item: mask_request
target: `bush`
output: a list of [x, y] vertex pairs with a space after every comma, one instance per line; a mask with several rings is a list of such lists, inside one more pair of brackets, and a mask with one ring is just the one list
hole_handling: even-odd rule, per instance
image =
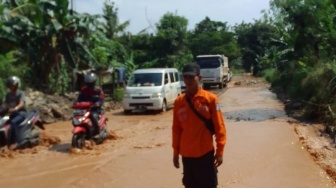
[[276, 69], [272, 68], [274, 69], [267, 69], [262, 72], [262, 77], [267, 81], [271, 83], [276, 83], [279, 79], [279, 73]]
[[117, 88], [115, 91], [114, 96], [114, 100], [118, 102], [121, 102], [123, 100], [124, 94], [125, 92], [123, 88]]

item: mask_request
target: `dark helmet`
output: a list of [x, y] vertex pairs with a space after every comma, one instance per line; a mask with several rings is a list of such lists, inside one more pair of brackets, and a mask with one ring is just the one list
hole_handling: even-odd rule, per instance
[[86, 72], [84, 80], [85, 84], [90, 86], [94, 86], [97, 79], [97, 77], [95, 73], [91, 72], [87, 73]]
[[21, 84], [21, 83], [20, 79], [16, 76], [12, 76], [6, 79], [6, 85], [7, 87], [14, 86], [18, 87], [19, 88]]

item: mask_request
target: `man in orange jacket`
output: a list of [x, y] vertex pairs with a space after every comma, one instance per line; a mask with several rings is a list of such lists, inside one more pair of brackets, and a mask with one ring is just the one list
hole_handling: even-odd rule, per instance
[[[179, 155], [182, 155], [183, 171], [183, 176], [182, 180], [183, 184], [186, 188], [216, 188], [218, 183], [217, 176], [217, 167], [221, 165], [223, 161], [223, 157], [224, 147], [226, 143], [226, 130], [223, 118], [218, 101], [218, 97], [212, 93], [202, 89], [199, 85], [199, 83], [202, 78], [200, 74], [200, 69], [198, 65], [194, 63], [191, 63], [184, 66], [182, 72], [186, 88], [186, 92], [178, 97], [174, 104], [173, 116], [172, 135], [173, 159], [173, 163], [176, 168], [180, 168]], [[190, 105], [187, 101], [187, 96], [191, 100], [191, 104], [204, 119], [211, 120], [213, 125], [216, 146], [214, 146], [212, 131], [206, 126], [204, 121], [191, 109]]]

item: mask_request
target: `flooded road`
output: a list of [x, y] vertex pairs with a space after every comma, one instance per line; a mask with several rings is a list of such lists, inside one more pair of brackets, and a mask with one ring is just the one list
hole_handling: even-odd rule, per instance
[[[162, 114], [142, 114], [124, 115], [122, 109], [108, 112], [108, 126], [113, 136], [103, 144], [95, 146], [88, 144], [87, 148], [81, 151], [70, 149], [71, 133], [72, 127], [70, 122], [63, 122], [47, 125], [46, 135], [60, 138], [60, 143], [48, 146], [39, 146], [35, 148], [10, 153], [0, 156], [0, 187], [20, 188], [47, 187], [102, 187], [125, 188], [182, 188], [182, 170], [173, 168], [172, 158], [171, 137], [172, 109]], [[291, 123], [283, 110], [283, 105], [277, 100], [275, 95], [268, 90], [268, 86], [260, 82], [253, 85], [247, 84], [233, 85], [238, 80], [249, 80], [254, 78], [248, 77], [239, 77], [230, 82], [226, 91], [219, 96], [221, 108], [225, 119], [228, 140], [224, 153], [224, 163], [219, 168], [219, 187], [236, 188], [258, 188], [262, 187], [283, 188], [297, 188], [336, 187], [324, 170], [316, 163], [303, 146]]]

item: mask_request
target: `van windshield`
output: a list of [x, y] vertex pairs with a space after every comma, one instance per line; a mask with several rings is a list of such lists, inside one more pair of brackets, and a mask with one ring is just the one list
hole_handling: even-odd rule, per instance
[[212, 58], [197, 58], [196, 61], [198, 65], [199, 65], [201, 69], [213, 68], [217, 68], [221, 66], [220, 65], [221, 63], [219, 58], [218, 57], [214, 57]]
[[128, 86], [134, 87], [147, 86], [161, 86], [162, 84], [162, 73], [134, 73], [130, 78], [128, 84]]

